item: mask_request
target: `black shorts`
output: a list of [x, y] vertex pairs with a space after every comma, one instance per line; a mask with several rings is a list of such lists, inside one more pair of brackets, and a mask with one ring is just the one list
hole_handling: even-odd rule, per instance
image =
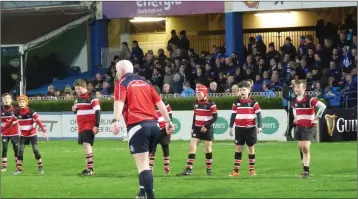
[[170, 142], [171, 136], [167, 134], [166, 129], [161, 129], [161, 134], [158, 139], [157, 142], [157, 144], [166, 145], [168, 145]]
[[162, 134], [159, 128], [157, 121], [144, 121], [139, 123], [131, 125], [127, 127], [128, 137], [128, 144], [131, 155], [132, 154], [142, 153], [147, 152], [151, 153], [155, 150], [158, 140], [158, 139], [161, 135]]
[[20, 136], [19, 142], [21, 143], [19, 144], [30, 145], [31, 142], [31, 145], [34, 145], [38, 143], [37, 135], [34, 136], [30, 137], [28, 137]]
[[2, 145], [4, 146], [7, 145], [11, 140], [11, 143], [15, 146], [17, 146], [19, 142], [19, 136], [17, 135], [15, 136], [3, 136], [1, 137], [2, 141]]
[[245, 144], [250, 147], [256, 144], [257, 140], [257, 136], [256, 127], [245, 128], [243, 127], [235, 127], [235, 144], [238, 145], [245, 145]]
[[94, 143], [95, 136], [92, 130], [85, 130], [81, 132], [78, 135], [78, 144], [82, 145], [83, 143], [87, 143], [91, 144], [91, 147]]
[[296, 126], [295, 128], [294, 135], [294, 139], [298, 141], [312, 141], [316, 133], [316, 127], [308, 127]]
[[194, 127], [192, 135], [192, 138], [195, 138], [206, 141], [213, 141], [214, 139], [213, 133], [213, 129], [212, 127], [208, 128], [206, 132], [204, 132], [204, 133], [199, 130], [203, 127]]

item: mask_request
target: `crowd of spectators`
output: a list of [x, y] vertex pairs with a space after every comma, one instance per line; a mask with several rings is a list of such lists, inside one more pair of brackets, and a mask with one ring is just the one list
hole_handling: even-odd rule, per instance
[[[317, 92], [318, 96], [327, 100], [329, 107], [341, 107], [345, 102], [347, 107], [356, 107], [357, 89], [357, 43], [356, 22], [352, 23], [350, 18], [344, 26], [338, 27], [329, 22], [326, 26], [323, 21], [318, 22], [316, 36], [319, 42], [314, 44], [314, 35], [305, 35], [300, 37], [299, 46], [294, 46], [290, 37], [286, 38], [283, 46], [276, 46], [272, 42], [267, 45], [262, 36], [251, 37], [248, 46], [245, 46], [245, 60], [242, 64], [238, 58], [238, 54], [234, 52], [231, 56], [226, 56], [224, 47], [213, 46], [211, 52], [195, 52], [190, 46], [190, 42], [187, 38], [184, 29], [178, 36], [175, 30], [171, 30], [171, 38], [168, 42], [167, 49], [170, 54], [166, 55], [164, 49], [160, 49], [155, 53], [151, 50], [144, 53], [137, 41], [132, 41], [132, 50], [126, 41], [122, 43], [122, 50], [119, 55], [115, 56], [105, 75], [97, 74], [95, 79], [89, 82], [88, 90], [95, 92], [97, 96], [112, 94], [114, 85], [115, 63], [123, 59], [129, 59], [134, 66], [135, 73], [155, 86], [163, 94], [177, 94], [185, 97], [194, 94], [195, 84], [200, 83], [209, 87], [209, 93], [224, 93], [237, 92], [236, 85], [240, 81], [248, 79], [254, 80], [253, 91], [260, 92], [267, 97], [275, 97], [275, 92], [282, 91], [283, 86], [295, 79], [306, 79], [308, 83], [308, 90]], [[69, 85], [62, 94], [70, 97], [73, 92]], [[49, 88], [49, 95], [54, 96], [61, 94]]]

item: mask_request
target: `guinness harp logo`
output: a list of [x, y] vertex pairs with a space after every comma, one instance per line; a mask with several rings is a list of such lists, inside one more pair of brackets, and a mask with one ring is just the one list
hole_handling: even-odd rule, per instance
[[331, 137], [333, 134], [335, 126], [335, 122], [337, 117], [335, 114], [333, 115], [326, 114], [325, 117], [327, 127], [328, 131], [328, 133]]

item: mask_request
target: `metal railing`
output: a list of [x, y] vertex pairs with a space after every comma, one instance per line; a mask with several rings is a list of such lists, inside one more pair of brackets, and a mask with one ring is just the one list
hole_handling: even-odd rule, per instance
[[[76, 98], [72, 96], [67, 97], [63, 96], [55, 97], [49, 96], [39, 97], [29, 97], [29, 100], [38, 100], [49, 101], [73, 100]], [[161, 97], [164, 98], [180, 98], [193, 97], [196, 95], [187, 95], [184, 97], [179, 94], [161, 94]], [[233, 96], [237, 96], [237, 94], [233, 93], [209, 93], [208, 96], [213, 97], [218, 97]], [[251, 92], [251, 96], [256, 97], [266, 97], [267, 95], [267, 93], [263, 92]], [[270, 97], [282, 97], [282, 92], [272, 92], [274, 93], [270, 94]], [[307, 91], [306, 94], [313, 97], [317, 97], [318, 96], [317, 92], [313, 91]], [[113, 95], [104, 95], [100, 98], [103, 99], [107, 99], [109, 100], [113, 98]]]
[[357, 107], [357, 103], [354, 106], [350, 107], [350, 105], [353, 105], [348, 102], [353, 101], [357, 102], [357, 98], [358, 97], [349, 98], [347, 95], [351, 94], [355, 94], [357, 96], [357, 91], [350, 91], [348, 92], [344, 92], [343, 95], [343, 107], [346, 108], [353, 108]]

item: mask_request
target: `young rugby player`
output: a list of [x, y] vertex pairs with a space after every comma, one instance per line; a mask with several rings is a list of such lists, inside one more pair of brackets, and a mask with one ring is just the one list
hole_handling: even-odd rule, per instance
[[[169, 145], [171, 136], [167, 133], [166, 128], [166, 123], [163, 116], [161, 114], [159, 110], [157, 108], [156, 112], [157, 112], [159, 126], [162, 133], [162, 134], [158, 139], [158, 145], [159, 143], [161, 144], [164, 158], [164, 170], [165, 174], [169, 174], [170, 172], [170, 160]], [[151, 154], [150, 155], [150, 160], [149, 162], [151, 170], [152, 170], [154, 165], [155, 160], [156, 146], [155, 148]], [[164, 101], [165, 104], [170, 118], [172, 121], [172, 111], [170, 105], [166, 102]]]
[[86, 161], [86, 169], [83, 170], [81, 174], [85, 176], [90, 176], [94, 175], [94, 160], [93, 149], [92, 147], [94, 143], [95, 136], [98, 132], [100, 123], [100, 101], [94, 95], [89, 93], [87, 89], [87, 84], [85, 80], [79, 79], [74, 82], [75, 90], [77, 95], [77, 99], [75, 103], [72, 107], [72, 111], [76, 114], [77, 118], [78, 130], [78, 144], [82, 145], [84, 150]]
[[28, 106], [29, 102], [28, 97], [24, 95], [20, 95], [17, 99], [19, 108], [14, 111], [11, 121], [8, 122], [4, 129], [13, 128], [10, 126], [15, 126], [19, 125], [20, 133], [19, 145], [17, 157], [17, 166], [16, 164], [17, 169], [14, 175], [18, 175], [22, 173], [23, 169], [23, 157], [25, 146], [31, 144], [35, 157], [37, 161], [39, 172], [40, 174], [44, 174], [42, 161], [38, 146], [37, 139], [37, 125], [39, 125], [43, 133], [45, 140], [48, 140], [48, 136], [45, 128], [40, 119], [39, 115], [33, 110]]
[[[5, 129], [3, 128], [1, 129], [2, 149], [2, 166], [1, 171], [3, 172], [7, 170], [7, 157], [8, 145], [10, 141], [11, 141], [13, 148], [15, 160], [15, 164], [17, 160], [18, 147], [19, 135], [18, 125], [11, 125], [10, 128]], [[15, 111], [15, 107], [12, 104], [12, 98], [10, 94], [5, 92], [2, 96], [2, 100], [4, 105], [1, 108], [1, 127], [5, 127], [8, 121], [12, 119], [13, 112]]]
[[[230, 176], [240, 176], [240, 167], [242, 159], [242, 155], [243, 147], [246, 143], [248, 149], [249, 169], [249, 175], [253, 176], [256, 175], [255, 166], [255, 150], [254, 146], [257, 141], [257, 134], [261, 133], [262, 129], [262, 119], [261, 110], [259, 105], [256, 101], [249, 97], [250, 91], [250, 85], [247, 81], [243, 81], [238, 84], [239, 90], [239, 99], [234, 102], [232, 108], [232, 113], [230, 121], [230, 126], [229, 131], [231, 136], [233, 136], [233, 127], [235, 127], [235, 140], [236, 148], [235, 152], [234, 169]], [[256, 120], [257, 118], [257, 128], [256, 125]]]
[[[294, 122], [296, 125], [294, 133], [294, 138], [298, 141], [298, 145], [303, 166], [303, 172], [301, 173], [301, 177], [306, 178], [311, 178], [309, 169], [310, 161], [310, 146], [316, 132], [316, 127], [318, 119], [322, 116], [326, 108], [326, 105], [315, 98], [305, 95], [307, 84], [306, 80], [298, 80], [294, 82], [294, 90], [296, 97], [291, 103], [291, 106], [293, 110]], [[319, 109], [315, 115], [315, 110], [316, 106]]]
[[210, 101], [207, 95], [208, 91], [207, 86], [201, 85], [196, 87], [196, 95], [197, 101], [194, 106], [194, 112], [192, 128], [192, 133], [191, 131], [192, 137], [190, 143], [188, 159], [186, 169], [181, 173], [177, 174], [177, 176], [186, 176], [191, 174], [194, 162], [195, 162], [195, 158], [197, 147], [201, 140], [204, 140], [204, 145], [206, 156], [206, 161], [207, 175], [210, 176], [212, 175], [212, 149], [213, 133], [213, 129], [212, 125], [214, 124], [217, 119], [217, 110], [216, 106], [214, 102]]

